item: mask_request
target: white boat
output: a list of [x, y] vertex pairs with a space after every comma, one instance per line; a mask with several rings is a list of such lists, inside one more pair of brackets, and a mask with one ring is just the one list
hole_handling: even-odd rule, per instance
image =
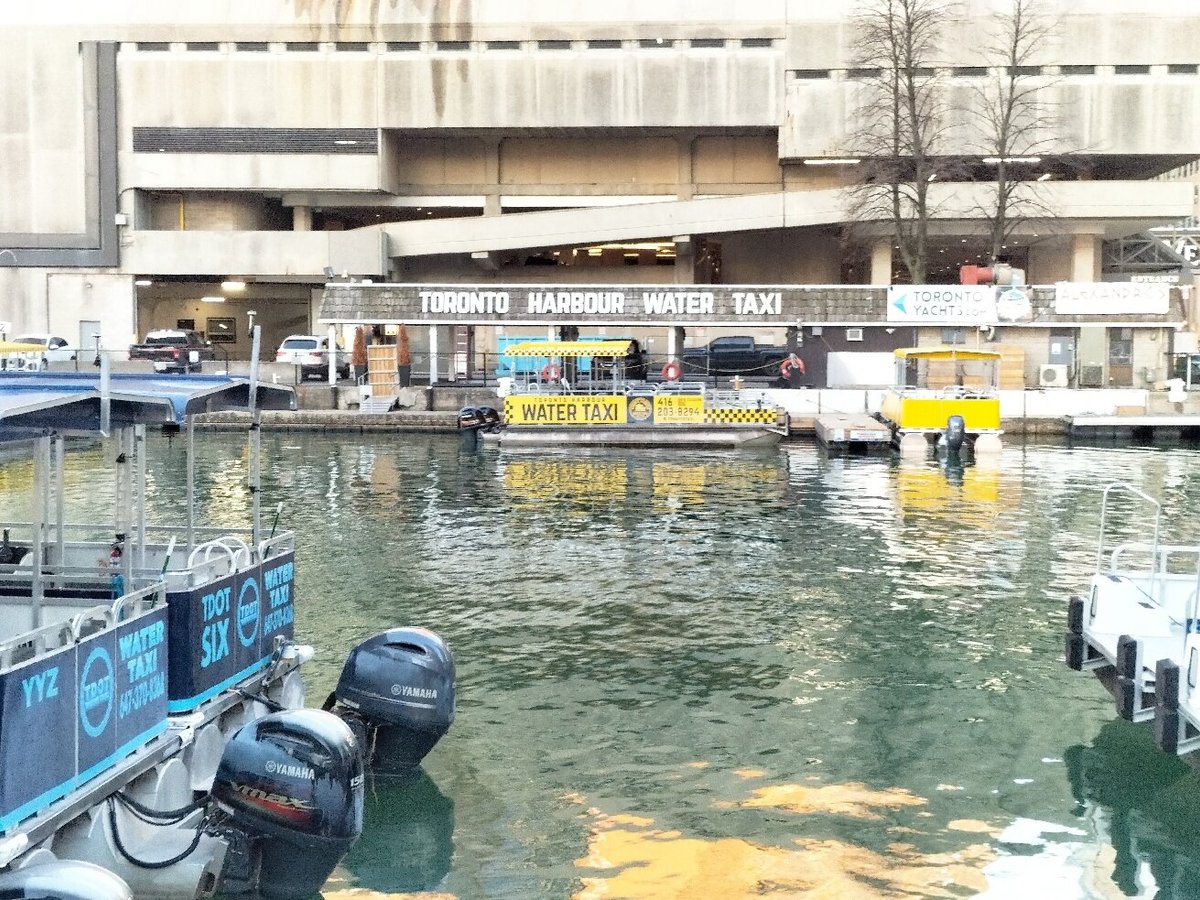
[[[1166, 751], [1183, 755], [1200, 747], [1200, 692], [1196, 692], [1200, 661], [1198, 602], [1200, 598], [1200, 546], [1165, 543], [1160, 539], [1161, 503], [1139, 490], [1121, 482], [1105, 487], [1096, 567], [1086, 594], [1070, 598], [1065, 646], [1066, 663], [1070, 669], [1093, 672], [1113, 694], [1119, 716], [1134, 722], [1154, 721], [1157, 742]], [[1114, 508], [1120, 500], [1137, 513], [1135, 522], [1149, 540], [1115, 541]], [[1187, 677], [1180, 684], [1180, 667], [1187, 669]]]
[[732, 449], [775, 446], [789, 434], [788, 414], [759, 391], [741, 389], [718, 391], [703, 383], [680, 380], [682, 369], [675, 360], [665, 364], [661, 383], [627, 378], [625, 361], [630, 352], [630, 340], [595, 341], [527, 341], [506, 347], [505, 356], [534, 364], [517, 369], [503, 397], [503, 415], [491, 408], [465, 407], [459, 414], [459, 427], [473, 440], [480, 435], [484, 444], [510, 449], [558, 447], [660, 447], [702, 449]]
[[[324, 709], [305, 709], [300, 667], [314, 652], [294, 639], [295, 535], [262, 527], [258, 501], [258, 410], [295, 407], [291, 389], [218, 375], [109, 376], [105, 365], [101, 374], [0, 374], [0, 444], [24, 445], [32, 456], [31, 521], [4, 522], [0, 548], [0, 896], [112, 900], [131, 897], [196, 898], [247, 893], [296, 900], [313, 896], [362, 831], [364, 769], [414, 767], [450, 726], [455, 704], [453, 657], [441, 638], [422, 628], [396, 628], [376, 634], [354, 648]], [[229, 408], [251, 409], [248, 488], [253, 500], [252, 527], [245, 532], [208, 528], [194, 518], [194, 414]], [[69, 522], [65, 516], [64, 454], [69, 436], [109, 434], [115, 501], [111, 520], [95, 509], [89, 522]], [[146, 427], [186, 431], [187, 482], [178, 523], [148, 522]]]

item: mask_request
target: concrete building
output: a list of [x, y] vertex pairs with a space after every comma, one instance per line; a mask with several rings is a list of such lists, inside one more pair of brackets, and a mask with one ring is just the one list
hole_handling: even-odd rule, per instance
[[[214, 0], [206, 3], [64, 0], [6, 8], [0, 39], [0, 178], [0, 318], [18, 331], [50, 331], [118, 351], [149, 329], [192, 323], [232, 358], [246, 358], [248, 312], [256, 312], [268, 352], [287, 334], [324, 330], [321, 306], [328, 280], [436, 286], [616, 286], [695, 285], [882, 286], [902, 277], [885, 224], [857, 218], [848, 195], [865, 82], [871, 78], [855, 47], [863, 3], [798, 0], [579, 3], [478, 0], [470, 4], [335, 0]], [[1200, 8], [1191, 0], [1045, 0], [1034, 7], [1048, 28], [1019, 74], [1038, 106], [1037, 154], [1021, 165], [1042, 212], [1017, 227], [1006, 252], [1031, 285], [1157, 278], [1177, 283], [1169, 310], [1044, 318], [1020, 334], [1031, 380], [1053, 358], [1051, 330], [1103, 356], [1105, 383], [1166, 374], [1172, 353], [1194, 350], [1188, 223], [1197, 215], [1195, 160], [1200, 157]], [[945, 24], [932, 77], [948, 110], [940, 153], [961, 161], [958, 179], [932, 183], [935, 222], [929, 283], [956, 283], [961, 264], [988, 262], [982, 211], [989, 197], [988, 146], [976, 113], [1005, 62], [987, 49], [1008, 0], [967, 0]], [[789, 325], [868, 325], [868, 346], [933, 336], [888, 325], [882, 291], [875, 306], [850, 321], [815, 321], [808, 306], [753, 319], [690, 319], [689, 343], [733, 326], [781, 342]], [[418, 316], [417, 353], [470, 346], [472, 354], [495, 351], [504, 316]], [[598, 323], [676, 349], [682, 334], [642, 316]], [[563, 316], [509, 323], [543, 333]]]

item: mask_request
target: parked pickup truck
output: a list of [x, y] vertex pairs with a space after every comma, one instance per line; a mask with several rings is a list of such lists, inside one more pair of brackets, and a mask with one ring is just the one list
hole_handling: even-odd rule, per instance
[[183, 329], [149, 331], [143, 343], [131, 345], [129, 355], [130, 360], [144, 359], [153, 361], [155, 372], [201, 372], [203, 361], [215, 359], [215, 353], [211, 344], [196, 331]]
[[754, 338], [749, 336], [726, 336], [713, 339], [707, 346], [685, 348], [679, 358], [684, 376], [707, 375], [780, 378], [780, 364], [789, 357], [789, 352], [785, 347], [756, 344]]

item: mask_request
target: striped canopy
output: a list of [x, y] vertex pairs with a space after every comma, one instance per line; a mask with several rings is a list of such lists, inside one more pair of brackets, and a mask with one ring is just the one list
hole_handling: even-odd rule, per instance
[[605, 341], [530, 341], [509, 345], [504, 352], [506, 356], [523, 357], [618, 357], [627, 355], [631, 344], [630, 340], [609, 340]]

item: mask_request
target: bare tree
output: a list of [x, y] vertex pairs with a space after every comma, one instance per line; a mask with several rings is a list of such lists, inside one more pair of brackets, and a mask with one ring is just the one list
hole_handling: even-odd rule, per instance
[[993, 262], [1000, 258], [1014, 230], [1029, 219], [1050, 217], [1053, 213], [1040, 199], [1036, 181], [1025, 177], [1039, 157], [1050, 150], [1052, 121], [1039, 97], [1047, 82], [1032, 61], [1054, 32], [1054, 22], [1039, 13], [1039, 0], [1012, 0], [1008, 12], [997, 16], [993, 42], [984, 49], [985, 57], [993, 64], [993, 75], [977, 86], [973, 105], [976, 115], [983, 155], [994, 167], [993, 195], [988, 206], [979, 210], [987, 224], [991, 258]]
[[935, 66], [940, 50], [942, 26], [952, 11], [951, 0], [865, 0], [856, 13], [853, 52], [857, 75], [862, 81], [861, 101], [848, 143], [854, 155], [862, 159], [862, 181], [850, 189], [851, 216], [856, 222], [888, 222], [899, 254], [913, 284], [925, 282], [929, 253], [930, 185], [946, 168], [939, 156], [939, 145], [946, 122]]

